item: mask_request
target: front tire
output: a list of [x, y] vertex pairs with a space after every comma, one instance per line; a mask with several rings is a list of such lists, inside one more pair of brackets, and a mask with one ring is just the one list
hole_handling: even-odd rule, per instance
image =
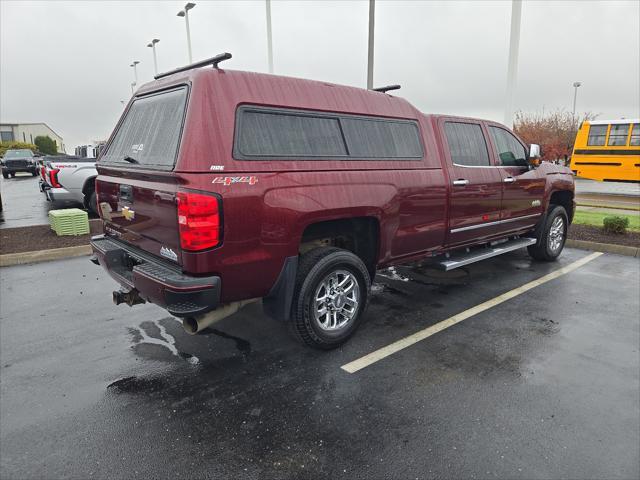
[[4, 179], [8, 179], [9, 177], [9, 173], [5, 172], [2, 172], [2, 175]]
[[301, 257], [298, 267], [290, 321], [290, 330], [299, 341], [311, 347], [327, 350], [335, 348], [347, 341], [356, 331], [362, 320], [368, 301], [371, 283], [368, 271], [361, 259], [351, 252], [341, 249], [329, 247], [323, 247], [312, 250]]
[[528, 251], [531, 257], [537, 260], [546, 261], [552, 261], [556, 260], [563, 250], [566, 241], [569, 225], [567, 213], [563, 206], [555, 205], [550, 210], [545, 220], [544, 226], [541, 230], [536, 244], [528, 247]]

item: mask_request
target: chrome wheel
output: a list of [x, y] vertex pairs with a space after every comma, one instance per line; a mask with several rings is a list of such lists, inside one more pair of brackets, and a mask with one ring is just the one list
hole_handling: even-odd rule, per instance
[[562, 246], [564, 241], [565, 233], [565, 224], [564, 220], [561, 216], [557, 216], [553, 221], [551, 225], [548, 237], [548, 245], [550, 250], [555, 254]]
[[328, 274], [319, 284], [315, 292], [314, 299], [314, 318], [320, 328], [327, 331], [334, 331], [345, 327], [351, 320], [355, 318], [359, 307], [360, 297], [360, 290], [357, 280], [353, 274], [345, 270], [337, 270]]

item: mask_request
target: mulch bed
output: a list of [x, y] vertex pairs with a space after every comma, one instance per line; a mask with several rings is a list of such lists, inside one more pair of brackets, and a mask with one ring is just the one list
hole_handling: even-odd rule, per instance
[[615, 234], [605, 233], [602, 228], [593, 226], [577, 224], [572, 224], [569, 229], [568, 238], [575, 240], [580, 240], [608, 244], [612, 244], [636, 247], [640, 247], [640, 232], [633, 232], [629, 231], [625, 234]]
[[57, 236], [49, 225], [41, 225], [0, 229], [0, 254], [4, 254], [24, 252], [83, 245], [88, 245], [91, 236], [101, 234], [102, 232], [102, 224], [101, 220], [98, 219], [89, 221], [91, 235], [65, 236]]

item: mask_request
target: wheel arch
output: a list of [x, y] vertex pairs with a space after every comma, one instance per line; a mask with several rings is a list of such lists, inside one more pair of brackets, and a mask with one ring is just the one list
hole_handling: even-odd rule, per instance
[[263, 299], [263, 308], [265, 313], [272, 318], [285, 321], [289, 320], [293, 297], [292, 294], [296, 279], [298, 267], [298, 259], [301, 254], [319, 246], [325, 245], [337, 246], [350, 251], [360, 258], [366, 266], [372, 282], [374, 276], [379, 255], [380, 241], [380, 226], [379, 219], [374, 216], [363, 215], [354, 217], [343, 217], [306, 223], [302, 229], [297, 246], [297, 254], [286, 257], [281, 270], [274, 284], [268, 294]]
[[83, 184], [82, 191], [83, 195], [87, 196], [91, 192], [95, 190], [95, 181], [97, 177], [97, 174], [86, 179]]
[[552, 192], [549, 198], [549, 203], [547, 211], [551, 209], [553, 205], [559, 205], [565, 208], [568, 218], [570, 224], [573, 219], [575, 207], [574, 192], [570, 190], [557, 190]]

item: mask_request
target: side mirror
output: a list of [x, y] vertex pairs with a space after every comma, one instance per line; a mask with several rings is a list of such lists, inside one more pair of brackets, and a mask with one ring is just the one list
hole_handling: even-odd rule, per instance
[[539, 166], [541, 161], [541, 150], [540, 145], [536, 144], [531, 144], [530, 146], [529, 153], [528, 162], [530, 166], [535, 167]]

